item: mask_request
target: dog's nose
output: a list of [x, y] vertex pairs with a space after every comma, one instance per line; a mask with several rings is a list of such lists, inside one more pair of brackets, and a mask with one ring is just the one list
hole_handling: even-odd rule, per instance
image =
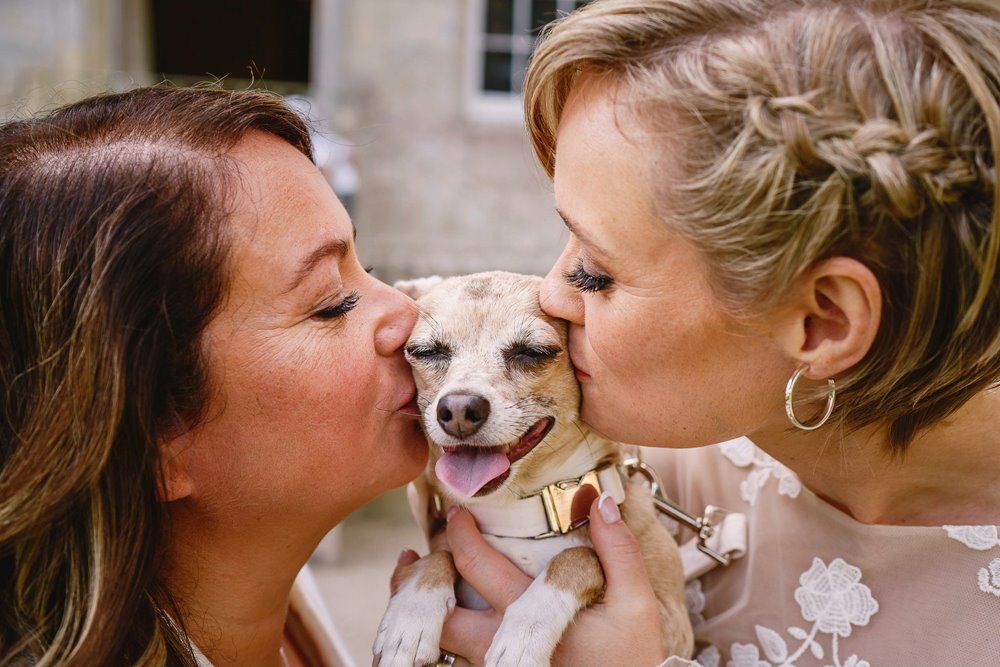
[[474, 434], [487, 419], [490, 413], [490, 404], [483, 396], [454, 393], [445, 395], [439, 399], [437, 410], [437, 418], [438, 422], [445, 432], [454, 437], [462, 439]]

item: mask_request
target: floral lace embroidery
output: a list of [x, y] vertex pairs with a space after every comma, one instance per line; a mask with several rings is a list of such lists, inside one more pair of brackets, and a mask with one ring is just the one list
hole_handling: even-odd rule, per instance
[[967, 526], [945, 525], [944, 529], [950, 537], [962, 543], [971, 549], [983, 551], [1000, 546], [1000, 538], [997, 526], [983, 525], [979, 526], [965, 525]]
[[760, 450], [748, 438], [742, 437], [719, 444], [720, 452], [735, 465], [739, 467], [754, 467], [745, 480], [740, 483], [740, 496], [751, 506], [755, 504], [760, 491], [772, 476], [778, 481], [778, 493], [796, 499], [801, 491], [801, 483], [792, 471], [766, 453]]
[[978, 573], [978, 583], [980, 588], [983, 592], [990, 593], [1000, 598], [1000, 558], [996, 558], [989, 563], [987, 567], [981, 568]]
[[698, 663], [703, 667], [719, 667], [721, 660], [721, 656], [719, 650], [714, 646], [710, 645], [698, 654], [697, 659]]
[[715, 646], [709, 645], [699, 653], [694, 660], [689, 660], [675, 656], [670, 658], [657, 667], [719, 667], [721, 660], [720, 652]]
[[688, 584], [685, 589], [685, 603], [693, 629], [706, 622], [703, 613], [706, 603], [706, 599], [702, 590], [702, 584], [700, 579], [696, 579]]
[[[997, 526], [982, 525], [978, 526], [968, 525], [964, 526], [948, 525], [943, 527], [949, 536], [971, 549], [979, 551], [986, 551], [1000, 546], [1000, 537]], [[977, 582], [981, 591], [1000, 597], [1000, 558], [996, 558], [978, 571]]]
[[[775, 630], [759, 625], [754, 626], [759, 645], [735, 643], [731, 646], [731, 657], [726, 667], [794, 667], [797, 660], [808, 650], [818, 660], [823, 660], [826, 651], [816, 636], [821, 633], [831, 635], [830, 654], [832, 667], [870, 667], [868, 662], [852, 653], [841, 663], [839, 639], [849, 637], [854, 626], [865, 626], [880, 607], [867, 586], [861, 582], [862, 570], [837, 557], [828, 566], [820, 558], [814, 558], [811, 568], [800, 576], [800, 585], [794, 593], [795, 600], [799, 603], [803, 619], [813, 623], [809, 630], [795, 626], [787, 628], [786, 633], [801, 644], [792, 650], [785, 638]], [[765, 659], [759, 654], [762, 647]]]

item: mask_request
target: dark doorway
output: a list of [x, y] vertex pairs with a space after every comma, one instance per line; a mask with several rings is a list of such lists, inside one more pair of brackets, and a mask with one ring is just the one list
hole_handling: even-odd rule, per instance
[[268, 81], [309, 82], [311, 0], [152, 0], [152, 32], [155, 71], [164, 76], [183, 75], [203, 79], [211, 77], [252, 78]]

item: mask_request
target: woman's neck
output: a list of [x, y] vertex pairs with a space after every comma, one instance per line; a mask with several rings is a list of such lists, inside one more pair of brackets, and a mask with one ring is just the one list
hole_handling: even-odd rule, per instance
[[262, 667], [283, 667], [280, 655], [291, 589], [297, 574], [309, 556], [308, 544], [298, 549], [287, 543], [287, 534], [266, 535], [266, 529], [255, 530], [253, 536], [199, 517], [181, 507], [172, 513], [171, 540], [165, 571], [165, 583], [179, 609], [189, 638], [216, 667], [234, 667], [240, 665], [258, 665]]
[[867, 428], [839, 437], [822, 429], [810, 433], [792, 432], [787, 427], [770, 433], [751, 436], [756, 444], [794, 471], [805, 485], [820, 497], [862, 523], [895, 525], [1000, 524], [1000, 391], [980, 393], [945, 421], [919, 434], [902, 455], [891, 455], [883, 429]]

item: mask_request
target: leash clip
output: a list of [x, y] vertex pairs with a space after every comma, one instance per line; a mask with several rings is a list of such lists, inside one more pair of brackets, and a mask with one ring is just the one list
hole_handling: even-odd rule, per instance
[[654, 505], [658, 511], [664, 514], [695, 532], [697, 549], [725, 567], [731, 563], [731, 556], [716, 551], [707, 545], [707, 540], [715, 534], [715, 526], [719, 524], [728, 513], [725, 509], [712, 505], [706, 506], [701, 517], [697, 517], [689, 513], [664, 495], [662, 482], [658, 474], [651, 466], [637, 456], [624, 459], [622, 463], [623, 472], [628, 476], [639, 472], [649, 483]]

